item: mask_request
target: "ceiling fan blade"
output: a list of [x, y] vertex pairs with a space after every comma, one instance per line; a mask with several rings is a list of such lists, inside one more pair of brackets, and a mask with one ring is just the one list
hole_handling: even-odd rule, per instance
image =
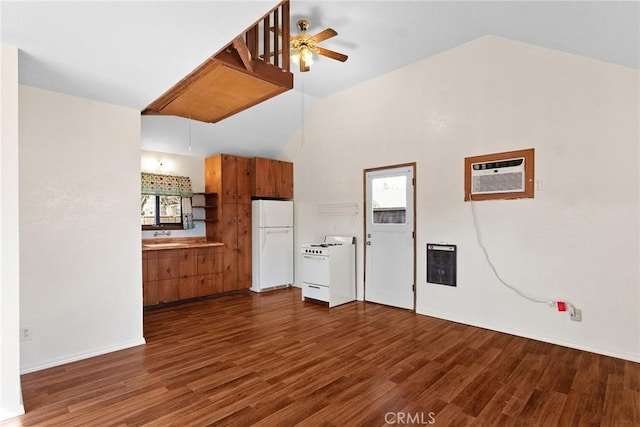
[[300, 72], [305, 72], [310, 71], [310, 66], [309, 66], [301, 59], [299, 63], [300, 68]]
[[317, 46], [316, 45], [317, 53], [319, 54], [339, 61], [344, 62], [348, 59], [348, 56], [334, 51]]
[[328, 28], [311, 37], [317, 43], [328, 39], [337, 35], [338, 33], [334, 30], [330, 28]]

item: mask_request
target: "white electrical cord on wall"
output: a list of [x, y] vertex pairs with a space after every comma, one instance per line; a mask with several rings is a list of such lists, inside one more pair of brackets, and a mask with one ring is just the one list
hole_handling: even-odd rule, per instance
[[[479, 224], [475, 208], [475, 203], [469, 194], [469, 200], [471, 207], [476, 235], [477, 241], [485, 256], [487, 262], [491, 268], [495, 276], [501, 284], [513, 291], [523, 298], [536, 303], [542, 303], [547, 304], [552, 307], [556, 307], [557, 301], [554, 300], [542, 299], [529, 296], [507, 282], [501, 277], [492, 261], [491, 260], [487, 249], [483, 243]], [[575, 308], [571, 303], [564, 301], [567, 306], [572, 309]]]

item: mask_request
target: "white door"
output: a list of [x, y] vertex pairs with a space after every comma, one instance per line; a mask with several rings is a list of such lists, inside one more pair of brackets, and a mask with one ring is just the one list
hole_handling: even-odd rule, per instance
[[414, 240], [414, 165], [407, 165], [385, 169], [365, 170], [366, 183], [365, 246], [365, 300], [377, 303], [414, 310], [414, 280], [415, 264], [414, 255], [415, 251]]

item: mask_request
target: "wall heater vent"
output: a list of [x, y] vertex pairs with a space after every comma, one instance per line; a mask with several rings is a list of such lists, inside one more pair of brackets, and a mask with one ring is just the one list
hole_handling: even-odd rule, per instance
[[451, 286], [456, 286], [456, 245], [427, 243], [427, 282]]

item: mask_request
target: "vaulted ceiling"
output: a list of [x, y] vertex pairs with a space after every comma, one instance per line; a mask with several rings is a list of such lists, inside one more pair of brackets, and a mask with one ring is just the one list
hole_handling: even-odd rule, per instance
[[[170, 117], [143, 117], [141, 148], [203, 157], [220, 151], [248, 155], [275, 156], [299, 127], [303, 116], [321, 98], [485, 35], [491, 34], [633, 68], [640, 68], [640, 3], [635, 1], [614, 2], [506, 1], [323, 1], [291, 0], [292, 33], [296, 31], [295, 22], [302, 17], [311, 21], [311, 35], [329, 26], [338, 31], [338, 36], [323, 42], [323, 46], [350, 55], [345, 64], [321, 57], [307, 74], [294, 71], [294, 89], [218, 123], [209, 124]], [[194, 1], [12, 2], [2, 1], [0, 5], [2, 42], [20, 48], [19, 77], [23, 84], [141, 110], [276, 5], [278, 1]]]

